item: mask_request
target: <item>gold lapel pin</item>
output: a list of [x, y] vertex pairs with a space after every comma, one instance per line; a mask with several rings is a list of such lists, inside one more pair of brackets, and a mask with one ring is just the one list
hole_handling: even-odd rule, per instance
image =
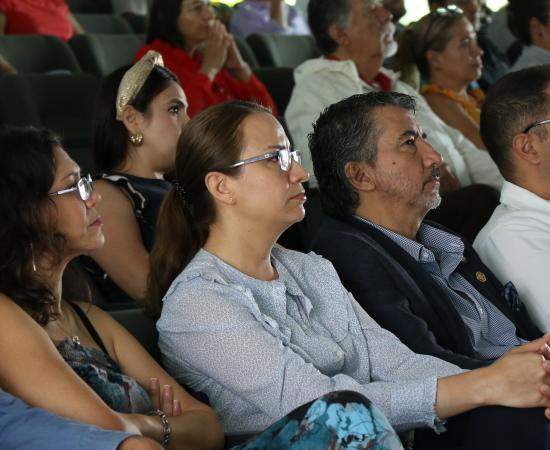
[[487, 277], [486, 276], [483, 272], [479, 271], [477, 271], [476, 274], [476, 278], [479, 282], [484, 283], [487, 281]]

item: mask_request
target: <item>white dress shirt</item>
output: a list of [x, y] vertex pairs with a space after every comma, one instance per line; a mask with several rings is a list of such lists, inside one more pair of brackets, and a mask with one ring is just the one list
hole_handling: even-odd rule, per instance
[[512, 72], [527, 68], [538, 65], [546, 64], [550, 64], [550, 51], [540, 47], [533, 45], [528, 46], [524, 46], [521, 54], [510, 70]]
[[[295, 86], [284, 116], [295, 147], [302, 152], [303, 164], [310, 173], [310, 185], [316, 188], [317, 182], [313, 173], [313, 164], [307, 141], [307, 135], [313, 131], [313, 124], [324, 109], [334, 103], [356, 94], [366, 93], [377, 89], [362, 81], [353, 60], [336, 61], [322, 58], [308, 60], [294, 70]], [[381, 72], [393, 79], [392, 90], [413, 96], [417, 103], [416, 118], [423, 130], [428, 136], [428, 141], [440, 153], [460, 182], [462, 186], [478, 183], [487, 184], [499, 189], [502, 184], [502, 178], [496, 166], [487, 152], [479, 149], [458, 131], [444, 123], [431, 109], [423, 97], [410, 86], [396, 79], [396, 74], [382, 68]]]
[[513, 282], [536, 325], [544, 332], [550, 331], [550, 202], [525, 189], [505, 181], [501, 190], [500, 204], [494, 212], [491, 218], [475, 239], [474, 247], [486, 265], [490, 268], [503, 284], [509, 281]]

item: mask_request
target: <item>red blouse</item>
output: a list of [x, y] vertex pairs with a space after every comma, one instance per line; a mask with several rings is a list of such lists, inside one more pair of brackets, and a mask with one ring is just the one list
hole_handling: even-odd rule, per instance
[[30, 34], [51, 35], [56, 36], [64, 40], [70, 39], [73, 35], [73, 27], [68, 17], [69, 9], [64, 0], [0, 0], [0, 13], [4, 14], [6, 18], [6, 25], [5, 34]]
[[277, 109], [273, 100], [263, 84], [252, 74], [247, 83], [236, 79], [224, 68], [219, 71], [212, 82], [207, 75], [199, 73], [201, 65], [201, 56], [197, 54], [192, 57], [181, 49], [172, 46], [166, 42], [156, 39], [151, 43], [144, 46], [136, 54], [135, 61], [139, 60], [148, 50], [155, 50], [163, 56], [165, 66], [178, 77], [187, 97], [189, 104], [188, 115], [192, 116], [209, 106], [229, 100], [248, 100], [255, 101], [271, 109], [274, 115], [278, 114]]

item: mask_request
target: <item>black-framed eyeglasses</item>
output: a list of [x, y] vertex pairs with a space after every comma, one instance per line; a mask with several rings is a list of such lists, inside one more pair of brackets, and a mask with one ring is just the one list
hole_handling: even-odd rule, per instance
[[546, 119], [539, 121], [529, 125], [529, 126], [524, 129], [523, 133], [528, 133], [532, 128], [550, 123], [550, 119]]
[[434, 25], [438, 18], [443, 17], [450, 17], [462, 15], [465, 13], [459, 6], [452, 4], [445, 7], [439, 7], [429, 13], [431, 17], [428, 25], [424, 34], [423, 41], [427, 43], [431, 32]]
[[284, 149], [280, 149], [278, 150], [261, 155], [241, 160], [229, 166], [229, 168], [233, 168], [256, 162], [266, 160], [272, 159], [277, 161], [281, 169], [286, 172], [286, 171], [290, 170], [293, 161], [299, 164], [301, 163], [301, 156], [300, 152], [296, 150]]
[[54, 192], [48, 193], [48, 196], [57, 196], [66, 194], [77, 191], [82, 201], [87, 201], [90, 197], [92, 193], [93, 189], [93, 183], [92, 178], [89, 174], [81, 177], [72, 187]]

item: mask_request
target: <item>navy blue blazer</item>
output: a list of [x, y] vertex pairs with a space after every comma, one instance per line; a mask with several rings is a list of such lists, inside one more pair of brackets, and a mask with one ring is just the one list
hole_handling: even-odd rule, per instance
[[[384, 328], [388, 329], [416, 353], [432, 355], [467, 369], [489, 365], [491, 361], [477, 359], [465, 324], [445, 291], [419, 263], [389, 238], [374, 227], [354, 217], [338, 220], [326, 216], [313, 243], [313, 250], [330, 260], [335, 267], [344, 285], [368, 313]], [[465, 245], [464, 260], [459, 264], [457, 271], [514, 323], [519, 337], [530, 340], [540, 337], [541, 333], [530, 319], [524, 305], [516, 299], [505, 299], [503, 286], [481, 260], [471, 245], [463, 239]]]

